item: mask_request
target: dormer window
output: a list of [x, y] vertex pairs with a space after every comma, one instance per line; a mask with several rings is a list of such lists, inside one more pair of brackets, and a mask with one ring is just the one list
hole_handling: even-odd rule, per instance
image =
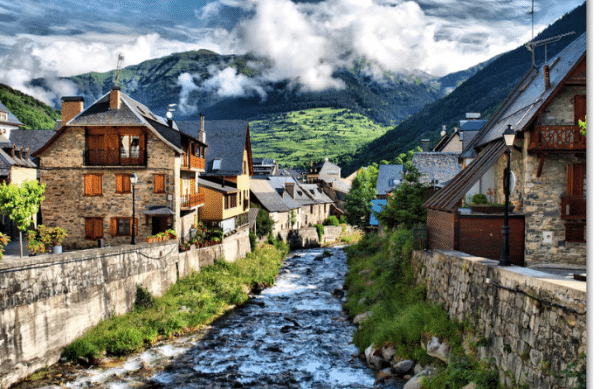
[[7, 116], [8, 116], [6, 112], [0, 112], [0, 121], [7, 121]]

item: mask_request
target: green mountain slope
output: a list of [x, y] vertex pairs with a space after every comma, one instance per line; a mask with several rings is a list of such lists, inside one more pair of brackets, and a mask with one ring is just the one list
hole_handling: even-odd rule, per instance
[[361, 145], [382, 135], [392, 127], [383, 127], [364, 116], [346, 109], [318, 108], [273, 115], [265, 119], [250, 122], [250, 127], [253, 157], [273, 158], [282, 166], [308, 166], [311, 159], [318, 162], [327, 156], [332, 162], [340, 162], [339, 157], [357, 150]]
[[[441, 100], [425, 105], [421, 111], [409, 118], [383, 136], [369, 143], [347, 160], [352, 161], [343, 167], [343, 174], [355, 171], [358, 167], [382, 160], [392, 161], [398, 154], [409, 150], [420, 144], [420, 139], [429, 137], [434, 145], [440, 137], [441, 124], [445, 124], [449, 129], [459, 125], [459, 120], [463, 119], [466, 112], [480, 112], [483, 118], [489, 118], [508, 96], [516, 84], [531, 66], [531, 52], [522, 46], [516, 49], [499, 56]], [[565, 37], [555, 43], [547, 45], [548, 59], [550, 59], [580, 35], [586, 31], [586, 2], [555, 22], [537, 36], [535, 40], [541, 40], [573, 31], [576, 33]], [[544, 46], [536, 48], [536, 66], [541, 66], [544, 61]]]
[[0, 84], [0, 101], [25, 125], [24, 129], [46, 130], [50, 130], [54, 129], [56, 120], [60, 119], [60, 112], [53, 108], [36, 99], [17, 90], [15, 90], [3, 84]]

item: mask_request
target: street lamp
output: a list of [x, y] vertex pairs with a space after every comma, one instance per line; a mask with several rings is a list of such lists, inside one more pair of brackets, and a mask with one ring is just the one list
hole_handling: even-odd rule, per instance
[[136, 237], [135, 209], [135, 184], [136, 184], [138, 180], [138, 176], [134, 173], [133, 173], [129, 176], [132, 187], [132, 194], [133, 198], [132, 205], [131, 237], [131, 244], [134, 245], [136, 244]]
[[504, 172], [504, 178], [503, 182], [505, 198], [504, 211], [504, 223], [502, 231], [502, 236], [503, 242], [502, 247], [502, 251], [499, 263], [500, 266], [510, 266], [509, 243], [509, 205], [510, 187], [511, 165], [511, 149], [514, 145], [515, 137], [515, 132], [509, 123], [503, 135], [506, 147], [507, 159], [507, 166]]

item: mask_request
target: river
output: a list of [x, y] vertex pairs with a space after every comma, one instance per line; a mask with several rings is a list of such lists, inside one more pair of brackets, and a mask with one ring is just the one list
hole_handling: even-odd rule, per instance
[[[340, 247], [328, 249], [332, 256], [323, 256], [324, 249], [309, 249], [292, 252], [284, 262], [274, 286], [253, 297], [247, 304], [229, 312], [210, 327], [194, 335], [159, 344], [144, 352], [131, 357], [117, 367], [81, 369], [75, 372], [76, 379], [63, 385], [72, 388], [105, 387], [114, 389], [127, 387], [158, 388], [369, 388], [375, 386], [375, 374], [358, 356], [359, 350], [352, 343], [353, 327], [342, 310], [340, 294], [347, 269], [345, 253]], [[376, 385], [379, 388], [403, 387], [399, 382]]]

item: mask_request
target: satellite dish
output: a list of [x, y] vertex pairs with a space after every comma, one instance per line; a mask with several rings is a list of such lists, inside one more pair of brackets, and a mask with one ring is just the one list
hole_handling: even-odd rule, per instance
[[172, 119], [172, 114], [169, 110], [166, 114], [166, 116], [168, 119]]

